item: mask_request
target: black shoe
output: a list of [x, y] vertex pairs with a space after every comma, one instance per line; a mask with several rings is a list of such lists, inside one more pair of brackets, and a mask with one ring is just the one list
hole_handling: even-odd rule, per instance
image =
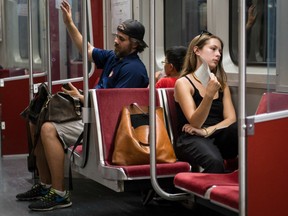
[[55, 209], [70, 207], [72, 204], [72, 202], [70, 200], [70, 193], [67, 191], [64, 197], [60, 196], [56, 193], [54, 189], [50, 189], [49, 193], [47, 194], [39, 200], [29, 205], [28, 208], [35, 211], [49, 211]]
[[16, 198], [21, 201], [24, 201], [35, 200], [39, 199], [44, 196], [48, 193], [49, 189], [47, 189], [43, 186], [40, 184], [38, 183], [34, 185], [33, 186], [31, 189], [24, 193], [19, 193], [21, 194], [16, 195]]

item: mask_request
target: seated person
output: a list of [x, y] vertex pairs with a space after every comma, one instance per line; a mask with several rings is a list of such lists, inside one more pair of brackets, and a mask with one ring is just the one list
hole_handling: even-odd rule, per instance
[[175, 83], [179, 76], [182, 69], [184, 58], [186, 54], [187, 48], [182, 46], [174, 46], [165, 51], [165, 60], [162, 62], [164, 66], [163, 71], [159, 72], [156, 72], [156, 88], [173, 88], [175, 84]]
[[[223, 41], [218, 37], [208, 32], [204, 32], [194, 38], [190, 44], [185, 58], [182, 72], [178, 80], [176, 81], [174, 95], [179, 122], [178, 128], [180, 135], [174, 146], [177, 159], [188, 162], [193, 166], [200, 166], [208, 173], [221, 173], [225, 172], [224, 163], [224, 159], [234, 159], [238, 154], [238, 135], [235, 110], [233, 105], [225, 71], [222, 65], [222, 61]], [[199, 77], [203, 77], [203, 73], [208, 73], [206, 79], [205, 86]], [[205, 67], [205, 70], [199, 70]]]
[[[47, 211], [55, 209], [70, 207], [72, 204], [69, 191], [65, 190], [64, 179], [64, 159], [65, 157], [64, 150], [74, 144], [83, 130], [84, 126], [82, 120], [60, 123], [46, 122], [42, 125], [40, 135], [39, 141], [34, 143], [35, 147], [36, 164], [38, 169], [39, 181], [31, 189], [26, 192], [16, 195], [16, 199], [24, 201], [31, 200], [37, 200], [28, 206], [29, 209], [39, 211]], [[137, 54], [141, 52], [148, 46], [143, 40], [145, 32], [144, 26], [139, 22], [135, 20], [126, 20], [117, 26], [117, 33], [114, 40], [114, 50], [105, 50], [94, 47], [88, 42], [88, 59], [94, 62], [97, 67], [103, 71], [98, 84], [95, 88], [147, 88], [149, 81], [147, 72], [143, 63]], [[64, 0], [61, 4], [61, 8], [63, 15], [63, 19], [71, 38], [82, 55], [82, 36], [76, 27], [72, 19], [71, 8], [68, 1]], [[80, 99], [83, 104], [84, 96], [69, 82], [69, 90], [62, 88], [63, 91], [75, 97]], [[35, 125], [30, 122], [31, 132], [33, 137]]]

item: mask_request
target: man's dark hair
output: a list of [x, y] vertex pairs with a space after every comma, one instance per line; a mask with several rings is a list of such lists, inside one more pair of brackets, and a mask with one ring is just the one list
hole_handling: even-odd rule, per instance
[[144, 39], [145, 31], [145, 27], [140, 22], [136, 20], [128, 19], [118, 25], [117, 30], [127, 35], [131, 38], [132, 42], [137, 44], [137, 49], [136, 47], [137, 52], [141, 53], [148, 46], [143, 39]]
[[144, 49], [148, 46], [145, 44], [143, 44], [143, 42], [137, 39], [133, 38], [131, 38], [132, 43], [136, 43], [137, 45], [136, 51], [140, 53], [144, 51]]

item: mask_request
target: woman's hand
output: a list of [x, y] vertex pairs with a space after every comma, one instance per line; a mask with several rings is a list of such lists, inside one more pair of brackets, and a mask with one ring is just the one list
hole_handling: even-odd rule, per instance
[[197, 128], [196, 128], [192, 126], [189, 124], [185, 124], [182, 129], [182, 131], [188, 133], [192, 135], [203, 136], [203, 137], [207, 136], [207, 130], [200, 128], [201, 129]]
[[218, 92], [221, 87], [221, 85], [217, 79], [217, 77], [212, 73], [211, 72], [210, 79], [206, 88], [206, 93], [209, 97], [214, 98], [214, 95]]

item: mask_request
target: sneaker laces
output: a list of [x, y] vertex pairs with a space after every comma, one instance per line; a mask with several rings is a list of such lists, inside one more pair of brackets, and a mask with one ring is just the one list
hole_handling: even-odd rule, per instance
[[40, 201], [46, 201], [50, 202], [54, 200], [53, 199], [56, 195], [57, 197], [57, 195], [53, 189], [50, 189], [48, 193], [40, 199], [42, 200]]

